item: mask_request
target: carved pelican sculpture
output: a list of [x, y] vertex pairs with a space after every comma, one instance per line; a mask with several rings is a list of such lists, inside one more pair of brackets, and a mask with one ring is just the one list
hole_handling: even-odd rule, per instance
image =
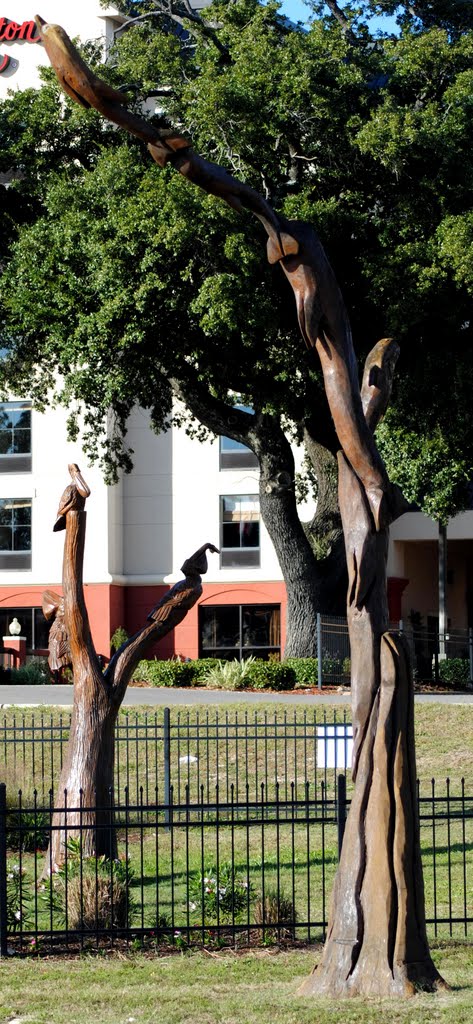
[[78, 465], [74, 463], [68, 466], [72, 482], [65, 490], [60, 500], [56, 521], [53, 528], [53, 532], [58, 532], [66, 528], [66, 516], [69, 511], [82, 511], [85, 507], [85, 500], [91, 493], [80, 472]]
[[176, 619], [175, 624], [181, 621], [202, 593], [202, 583], [201, 576], [207, 572], [208, 564], [206, 552], [218, 553], [219, 549], [210, 543], [201, 546], [190, 558], [186, 559], [181, 568], [185, 578], [177, 583], [161, 600], [148, 616], [146, 620], [156, 622], [164, 622], [174, 609], [174, 616], [179, 615]]

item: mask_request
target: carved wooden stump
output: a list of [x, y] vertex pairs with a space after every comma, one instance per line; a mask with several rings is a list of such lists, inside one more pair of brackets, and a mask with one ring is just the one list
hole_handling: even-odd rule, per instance
[[445, 985], [431, 960], [426, 936], [416, 788], [413, 719], [413, 689], [406, 641], [398, 635], [386, 632], [381, 639], [381, 686], [373, 707], [359, 759], [357, 780], [346, 827], [341, 859], [334, 886], [331, 915], [322, 961], [301, 987], [300, 994], [310, 995], [390, 997], [412, 995], [418, 988], [430, 991]]

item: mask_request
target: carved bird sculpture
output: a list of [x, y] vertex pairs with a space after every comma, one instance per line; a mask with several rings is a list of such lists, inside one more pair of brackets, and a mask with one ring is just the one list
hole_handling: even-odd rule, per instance
[[54, 674], [60, 673], [63, 668], [71, 665], [71, 655], [68, 634], [65, 626], [64, 611], [64, 598], [50, 590], [43, 592], [42, 601], [42, 610], [47, 621], [52, 621], [48, 640], [49, 652], [48, 662], [51, 670]]
[[176, 626], [184, 618], [187, 612], [195, 603], [202, 594], [202, 585], [201, 576], [207, 572], [208, 564], [206, 552], [218, 553], [219, 549], [212, 544], [208, 543], [200, 547], [190, 558], [186, 559], [181, 568], [185, 578], [177, 583], [161, 600], [148, 616], [148, 621], [165, 623], [172, 611]]
[[65, 490], [60, 500], [56, 521], [53, 528], [53, 532], [58, 532], [66, 528], [66, 517], [68, 512], [73, 511], [82, 511], [85, 506], [85, 500], [91, 493], [80, 472], [78, 465], [74, 463], [69, 465], [68, 468], [72, 482]]

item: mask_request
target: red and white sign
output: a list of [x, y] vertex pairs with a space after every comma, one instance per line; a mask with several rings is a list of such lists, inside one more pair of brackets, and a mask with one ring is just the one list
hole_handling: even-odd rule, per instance
[[[19, 41], [31, 43], [37, 43], [41, 41], [34, 20], [25, 21], [21, 24], [3, 17], [0, 20], [0, 42], [5, 42], [9, 43]], [[4, 72], [9, 68], [18, 64], [7, 54], [0, 54], [0, 73]]]

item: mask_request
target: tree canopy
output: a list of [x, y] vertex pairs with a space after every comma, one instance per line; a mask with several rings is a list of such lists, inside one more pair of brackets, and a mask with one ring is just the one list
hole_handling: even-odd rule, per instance
[[[473, 224], [469, 207], [473, 168], [470, 139], [473, 39], [467, 6], [434, 0], [400, 8], [400, 37], [372, 35], [366, 14], [395, 8], [388, 0], [366, 3], [360, 14], [331, 2], [329, 12], [317, 10], [306, 32], [280, 16], [277, 3], [217, 0], [201, 19], [189, 20], [184, 3], [165, 5], [159, 0], [121, 1], [117, 7], [138, 20], [120, 35], [105, 72], [114, 84], [126, 85], [134, 102], [154, 96], [156, 123], [167, 122], [188, 133], [198, 152], [225, 165], [260, 190], [286, 215], [314, 222], [330, 257], [349, 308], [357, 351], [361, 360], [380, 336], [395, 335], [402, 347], [391, 409], [378, 436], [390, 472], [410, 499], [441, 520], [463, 506], [473, 467], [471, 306]], [[28, 389], [39, 403], [56, 394], [74, 410], [86, 412], [89, 455], [100, 455], [106, 414], [114, 416], [115, 434], [108, 429], [107, 470], [129, 462], [121, 440], [130, 408], [136, 401], [151, 409], [157, 429], [169, 422], [171, 378], [214, 410], [227, 416], [235, 395], [256, 410], [278, 416], [334, 451], [335, 444], [317, 365], [298, 339], [292, 300], [279, 271], [268, 268], [258, 228], [172, 174], [153, 167], [142, 149], [101, 124], [95, 112], [75, 109], [50, 79], [41, 91], [15, 95], [0, 107], [0, 118], [6, 141], [2, 163], [22, 172], [1, 194], [15, 240], [4, 247], [2, 385], [18, 392]], [[20, 216], [12, 214], [12, 189], [21, 195]]]

